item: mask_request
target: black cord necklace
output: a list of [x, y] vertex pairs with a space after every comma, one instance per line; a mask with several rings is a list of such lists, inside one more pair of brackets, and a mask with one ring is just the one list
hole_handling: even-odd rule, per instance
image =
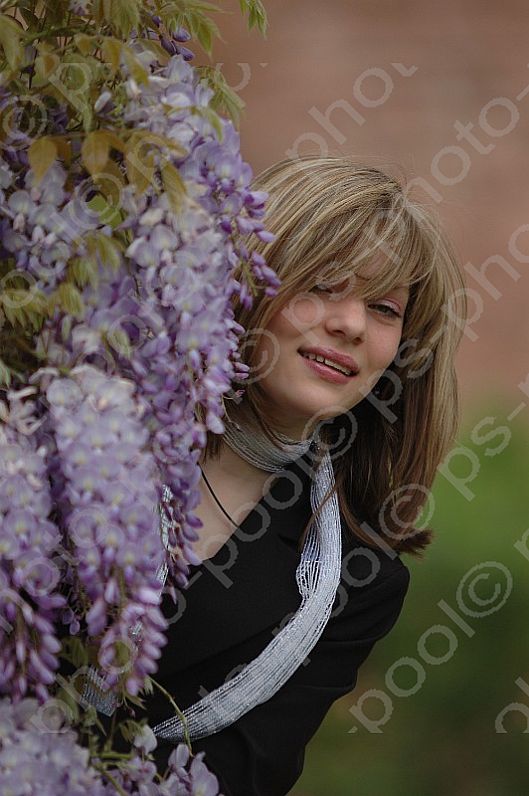
[[216, 503], [224, 514], [230, 521], [234, 525], [237, 527], [237, 525], [227, 513], [218, 499], [213, 490], [204, 472], [200, 466], [202, 475], [207, 486]]

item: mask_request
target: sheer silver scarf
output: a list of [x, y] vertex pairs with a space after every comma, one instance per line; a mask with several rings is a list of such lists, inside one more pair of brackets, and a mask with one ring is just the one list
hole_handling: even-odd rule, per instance
[[[334, 493], [323, 507], [321, 514], [309, 528], [296, 572], [296, 580], [301, 599], [300, 606], [292, 618], [254, 660], [235, 676], [183, 711], [190, 738], [197, 739], [211, 735], [231, 724], [253, 708], [271, 698], [304, 661], [319, 639], [328, 621], [339, 583], [341, 567], [341, 528], [337, 497]], [[223, 440], [245, 460], [268, 472], [278, 472], [308, 451], [312, 439], [298, 443], [280, 434], [281, 448], [275, 446], [262, 434], [247, 431], [233, 423], [227, 423]], [[330, 457], [326, 451], [313, 479], [310, 497], [313, 512], [321, 504], [325, 495], [334, 484], [334, 474]], [[176, 743], [184, 738], [184, 729], [181, 719], [176, 715], [152, 728], [156, 736]]]
[[[183, 711], [183, 720], [176, 714], [153, 727], [154, 734], [161, 739], [177, 743], [185, 738], [185, 726], [191, 740], [209, 736], [238, 720], [242, 715], [271, 698], [300, 666], [317, 643], [329, 619], [340, 579], [341, 565], [341, 527], [337, 496], [333, 493], [323, 506], [322, 511], [309, 528], [296, 572], [296, 581], [301, 599], [299, 608], [290, 620], [257, 657], [235, 676]], [[299, 442], [279, 434], [279, 445], [272, 444], [264, 434], [253, 430], [249, 432], [235, 423], [228, 421], [223, 439], [229, 447], [250, 463], [268, 472], [281, 472], [286, 466], [306, 453], [315, 438]], [[114, 695], [102, 687], [102, 680], [95, 669], [91, 669], [83, 695], [83, 702], [95, 705], [97, 709], [111, 716], [117, 705]], [[324, 497], [334, 485], [334, 473], [329, 453], [325, 451], [311, 484], [310, 502], [313, 512], [321, 505]], [[165, 514], [162, 510], [162, 537], [166, 540]], [[165, 566], [160, 573], [160, 581], [164, 584], [168, 572]], [[140, 625], [132, 630], [132, 635], [136, 637], [141, 630]], [[171, 499], [172, 493], [165, 487], [166, 498]]]

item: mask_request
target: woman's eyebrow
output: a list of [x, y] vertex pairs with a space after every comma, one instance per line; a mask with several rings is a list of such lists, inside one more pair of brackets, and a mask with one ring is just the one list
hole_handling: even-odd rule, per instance
[[[394, 285], [388, 290], [393, 291], [391, 290], [408, 289], [409, 287], [410, 286], [406, 283], [402, 283], [400, 284]], [[364, 281], [370, 281], [368, 280], [372, 277], [366, 277], [356, 274], [358, 275], [353, 275], [355, 278]]]

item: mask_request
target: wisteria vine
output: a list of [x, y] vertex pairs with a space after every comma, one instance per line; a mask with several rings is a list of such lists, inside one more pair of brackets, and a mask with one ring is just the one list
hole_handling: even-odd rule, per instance
[[[251, 188], [252, 172], [241, 156], [239, 136], [232, 123], [214, 110], [237, 105], [217, 74], [206, 81], [187, 46], [195, 34], [206, 50], [213, 27], [201, 9], [176, 12], [170, 4], [132, 0], [121, 17], [111, 3], [70, 2], [61, 28], [60, 10], [27, 2], [11, 17], [2, 3], [0, 21], [13, 39], [0, 38], [5, 60], [0, 87], [0, 267], [1, 271], [0, 434], [0, 693], [8, 696], [0, 708], [7, 728], [0, 737], [0, 782], [4, 786], [33, 743], [44, 789], [43, 793], [218, 793], [218, 784], [198, 755], [191, 760], [187, 746], [174, 750], [167, 777], [161, 781], [148, 757], [156, 741], [146, 726], [138, 728], [134, 749], [114, 770], [97, 758], [98, 744], [82, 751], [74, 732], [63, 732], [57, 744], [32, 729], [25, 719], [54, 694], [62, 651], [59, 627], [80, 640], [85, 656], [121, 698], [138, 696], [155, 673], [165, 640], [165, 621], [160, 610], [162, 580], [184, 589], [200, 522], [192, 511], [198, 504], [199, 459], [208, 431], [223, 432], [224, 397], [235, 381], [240, 384], [248, 373], [237, 348], [244, 329], [235, 321], [234, 304], [251, 307], [256, 295], [275, 296], [280, 280], [247, 242], [252, 235], [266, 244], [274, 239], [263, 225], [266, 195]], [[258, 0], [245, 3], [254, 22], [262, 11]], [[73, 784], [65, 791], [65, 772], [74, 760]], [[161, 538], [160, 511], [169, 519], [167, 535]]]

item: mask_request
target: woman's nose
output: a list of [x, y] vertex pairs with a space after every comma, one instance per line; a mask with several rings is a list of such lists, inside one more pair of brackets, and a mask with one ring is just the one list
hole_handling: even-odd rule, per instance
[[361, 340], [365, 339], [367, 324], [367, 313], [364, 299], [350, 296], [345, 299], [334, 302], [329, 302], [326, 315], [326, 327], [329, 332], [334, 334], [339, 333], [351, 340], [357, 339]]

